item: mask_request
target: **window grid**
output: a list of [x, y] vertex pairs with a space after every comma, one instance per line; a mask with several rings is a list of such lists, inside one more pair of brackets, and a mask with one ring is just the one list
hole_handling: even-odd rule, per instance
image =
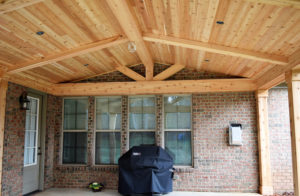
[[[38, 141], [38, 128], [39, 118], [38, 120], [39, 112], [39, 99], [37, 98], [32, 97], [28, 96], [28, 97], [31, 101], [32, 104], [34, 99], [36, 105], [36, 109], [35, 107], [36, 112], [33, 112], [32, 110], [32, 106], [34, 105], [30, 105], [30, 110], [27, 110], [26, 113], [26, 118], [28, 117], [30, 120], [30, 126], [32, 117], [35, 117], [35, 130], [32, 129], [27, 129], [27, 125], [25, 125], [25, 143], [26, 145], [26, 138], [28, 135], [27, 133], [35, 133], [35, 136], [34, 147], [30, 146], [24, 146], [24, 156], [29, 156], [29, 157], [26, 158], [24, 157], [24, 165], [25, 167], [35, 165], [37, 164], [37, 159]], [[27, 160], [30, 156], [28, 153], [28, 149], [29, 151], [30, 149], [34, 149], [33, 160]], [[26, 163], [26, 160], [30, 162]], [[31, 128], [31, 126], [29, 127]]]
[[[191, 141], [190, 139], [191, 149], [191, 165], [179, 165], [173, 164], [177, 167], [192, 167], [193, 165], [193, 153], [192, 136], [192, 99], [191, 95], [164, 95], [163, 97], [163, 101], [162, 105], [163, 109], [163, 133], [164, 131], [163, 138], [163, 145], [165, 149], [166, 147], [166, 134], [167, 132], [171, 132], [176, 133], [176, 132], [180, 133], [181, 132], [185, 132], [190, 133]], [[177, 96], [186, 97], [190, 97], [190, 128], [188, 129], [180, 129], [182, 128], [174, 129], [170, 129], [166, 128], [166, 119], [165, 102], [165, 97], [170, 97], [173, 96]], [[177, 120], [178, 118], [178, 105], [176, 105], [176, 110]], [[178, 119], [177, 121], [177, 128], [178, 126]]]
[[[120, 98], [120, 100], [121, 112], [120, 110], [121, 119], [123, 118], [122, 115], [122, 97], [118, 96], [111, 96], [109, 97], [96, 97], [95, 100], [95, 127], [96, 127], [94, 135], [95, 140], [94, 141], [94, 148], [95, 152], [94, 159], [94, 165], [117, 165], [117, 161], [115, 156], [114, 155], [115, 151], [110, 151], [109, 156], [109, 163], [105, 163], [101, 162], [97, 163], [97, 140], [97, 134], [98, 132], [100, 136], [102, 132], [103, 133], [109, 133], [114, 134], [114, 137], [119, 134], [120, 136], [120, 147], [119, 151], [121, 152], [121, 133], [122, 119], [120, 129], [110, 129], [109, 124], [110, 126], [110, 118], [108, 118], [108, 129], [98, 129], [97, 126], [97, 115], [103, 114], [99, 111], [98, 113], [97, 108], [97, 99], [107, 99], [107, 105], [106, 103], [108, 114], [110, 110], [109, 109], [111, 98], [116, 98], [114, 99]], [[101, 145], [99, 148], [101, 149]], [[101, 159], [100, 157], [99, 159]]]
[[[128, 110], [128, 120], [127, 118], [128, 126], [128, 139], [127, 144], [130, 149], [130, 137], [131, 133], [153, 133], [154, 135], [154, 144], [156, 143], [155, 139], [156, 127], [156, 105], [157, 107], [156, 101], [156, 97], [152, 95], [145, 95], [141, 96], [129, 96], [128, 99], [128, 106], [127, 104]], [[154, 121], [155, 119], [155, 125], [154, 129], [130, 129], [130, 115], [131, 113], [130, 108], [131, 110], [130, 103], [130, 99], [139, 98], [143, 99], [142, 100], [142, 123], [141, 121], [142, 125], [141, 127], [144, 127], [144, 123], [143, 119], [144, 115], [144, 101], [143, 103], [144, 98], [150, 98], [148, 97], [154, 98], [154, 106], [155, 113], [154, 111], [155, 116]]]
[[[76, 151], [76, 149], [75, 149], [74, 154], [74, 162], [65, 162], [64, 159], [65, 146], [64, 145], [65, 133], [72, 133], [76, 135], [76, 138], [77, 138], [77, 135], [77, 134], [84, 133], [87, 135], [88, 113], [88, 98], [86, 97], [69, 97], [63, 99], [63, 109], [62, 113], [64, 114], [62, 116], [63, 128], [61, 140], [62, 142], [61, 149], [62, 147], [61, 154], [61, 163], [67, 165], [83, 165], [87, 164], [87, 138], [89, 137], [86, 137], [86, 145], [83, 147], [78, 147], [79, 148], [85, 148], [85, 161], [83, 162], [76, 162], [77, 158]], [[86, 100], [86, 108], [85, 113], [80, 113], [86, 115], [85, 128], [86, 129], [65, 129], [65, 100]], [[77, 102], [75, 105], [75, 111], [73, 115], [75, 115], [75, 121], [74, 123], [76, 128], [77, 122]], [[75, 142], [74, 148], [78, 148], [76, 142], [77, 144], [77, 139], [76, 139]]]

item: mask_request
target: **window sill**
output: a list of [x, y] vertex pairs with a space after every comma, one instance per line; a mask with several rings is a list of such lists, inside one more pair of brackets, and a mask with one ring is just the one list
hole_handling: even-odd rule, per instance
[[174, 166], [175, 170], [176, 169], [175, 173], [190, 173], [194, 172], [195, 168], [191, 166]]
[[62, 167], [83, 167], [88, 165], [86, 164], [60, 164], [57, 166]]

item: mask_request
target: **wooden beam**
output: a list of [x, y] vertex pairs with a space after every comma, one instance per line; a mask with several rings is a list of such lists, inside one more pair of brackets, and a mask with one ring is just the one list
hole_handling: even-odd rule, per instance
[[257, 3], [261, 3], [270, 5], [274, 5], [282, 7], [290, 7], [298, 9], [300, 9], [300, 1], [298, 0], [244, 0], [247, 1]]
[[128, 82], [115, 82], [93, 83], [74, 83], [56, 84], [52, 86], [49, 90], [50, 93], [59, 96], [84, 96], [88, 95], [92, 96], [109, 95], [134, 95], [157, 94], [176, 94], [189, 93], [212, 92], [234, 92], [251, 91], [255, 91], [256, 87], [253, 80], [247, 79], [209, 79], [205, 80], [188, 80], [166, 81], [150, 81]]
[[116, 68], [116, 69], [125, 75], [133, 79], [133, 80], [140, 81], [145, 81], [146, 79], [146, 78], [136, 72], [129, 68], [125, 66], [119, 66], [117, 67]]
[[244, 49], [240, 49], [231, 47], [224, 46], [216, 44], [209, 43], [191, 40], [184, 39], [173, 37], [160, 35], [150, 34], [144, 34], [143, 40], [153, 42], [164, 44], [182, 47], [192, 49], [204, 51], [208, 52], [221, 54], [244, 58], [252, 60], [260, 61], [265, 62], [282, 65], [286, 65], [288, 62], [288, 58], [283, 56], [271, 55], [272, 54], [261, 53]]
[[269, 70], [268, 72], [256, 80], [258, 90], [259, 89], [260, 89], [264, 90], [269, 89], [285, 81], [285, 77], [284, 76], [286, 72], [300, 65], [300, 49], [295, 52], [289, 57], [288, 65], [284, 66], [282, 66], [278, 65]]
[[17, 10], [18, 9], [19, 9], [36, 4], [41, 2], [45, 0], [2, 0], [0, 3], [0, 14], [2, 14]]
[[10, 73], [16, 73], [42, 66], [59, 61], [70, 58], [80, 55], [86, 54], [92, 52], [106, 48], [118, 45], [129, 41], [125, 38], [120, 38], [120, 35], [116, 35], [118, 36], [111, 37], [104, 40], [99, 41], [85, 45], [60, 53], [48, 56], [31, 62], [27, 62], [23, 64], [14, 66], [8, 69], [7, 72]]
[[256, 91], [257, 113], [258, 135], [258, 140], [259, 158], [260, 180], [260, 193], [263, 195], [273, 195], [272, 176], [271, 167], [270, 156], [269, 135], [268, 113], [268, 91], [261, 90], [257, 90], [259, 91]]
[[3, 156], [4, 138], [5, 122], [6, 104], [6, 95], [8, 86], [8, 82], [6, 79], [0, 78], [0, 195], [2, 195], [2, 180], [3, 162]]
[[30, 88], [38, 90], [44, 92], [49, 93], [48, 90], [51, 86], [52, 84], [48, 82], [38, 79], [33, 78], [35, 77], [29, 77], [24, 76], [26, 75], [22, 76], [6, 75], [7, 80], [16, 84], [17, 84]]
[[160, 73], [156, 75], [156, 76], [152, 79], [157, 81], [160, 80], [164, 80], [168, 78], [178, 72], [184, 68], [185, 68], [185, 65], [178, 64], [174, 64], [176, 65], [173, 65], [167, 69]]
[[[65, 81], [71, 83], [73, 82], [76, 82], [89, 79], [89, 78], [93, 78], [98, 76], [114, 72], [117, 70], [111, 70], [111, 71], [100, 73], [95, 74], [88, 76], [84, 77], [69, 81]], [[140, 63], [136, 64], [127, 66], [130, 67], [134, 67], [142, 64]]]
[[153, 78], [153, 69], [154, 65], [153, 60], [149, 51], [143, 39], [142, 34], [137, 21], [133, 14], [132, 14], [130, 6], [127, 4], [126, 0], [106, 0], [107, 3], [120, 24], [127, 37], [136, 44], [136, 51], [139, 57], [145, 66], [146, 68], [146, 79], [148, 80], [152, 80]]
[[132, 70], [124, 65], [117, 59], [115, 57], [109, 50], [105, 49], [103, 51], [107, 56], [109, 58], [115, 63], [115, 66], [116, 70], [120, 71], [120, 72], [134, 80], [138, 81], [142, 81], [146, 80], [145, 77], [144, 77], [136, 72]]
[[290, 71], [286, 73], [286, 78], [288, 85], [289, 106], [290, 120], [291, 135], [292, 151], [293, 171], [294, 193], [295, 196], [299, 196], [300, 194], [299, 187], [300, 189], [300, 71], [298, 70], [296, 71]]

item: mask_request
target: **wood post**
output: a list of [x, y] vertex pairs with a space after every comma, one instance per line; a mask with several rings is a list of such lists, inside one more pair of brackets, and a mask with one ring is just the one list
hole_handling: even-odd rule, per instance
[[257, 113], [258, 135], [259, 159], [260, 181], [260, 193], [264, 195], [273, 195], [272, 177], [270, 160], [269, 139], [269, 134], [268, 113], [268, 91], [266, 90], [259, 90], [256, 92], [257, 104]]
[[2, 165], [3, 155], [4, 137], [4, 133], [5, 119], [6, 101], [6, 96], [8, 84], [7, 80], [5, 79], [0, 78], [0, 195], [2, 195]]
[[300, 165], [300, 70], [297, 71], [291, 71], [287, 73], [286, 74], [286, 80], [288, 84], [289, 107], [290, 115], [291, 138], [292, 150], [293, 172], [294, 190], [295, 196], [299, 196], [300, 194], [299, 190], [300, 184], [300, 175], [299, 171]]

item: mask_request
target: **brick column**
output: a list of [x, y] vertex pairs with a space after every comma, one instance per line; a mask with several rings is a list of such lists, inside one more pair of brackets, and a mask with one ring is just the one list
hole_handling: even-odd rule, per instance
[[266, 195], [273, 195], [272, 177], [271, 168], [270, 156], [269, 141], [269, 135], [268, 114], [268, 91], [260, 90], [259, 89], [256, 93], [257, 103], [257, 116], [258, 134], [259, 156], [260, 181], [260, 190], [261, 194]]
[[128, 142], [128, 136], [129, 138], [128, 131], [128, 96], [122, 96], [122, 118], [121, 135], [121, 155], [125, 153], [129, 148], [127, 144]]

